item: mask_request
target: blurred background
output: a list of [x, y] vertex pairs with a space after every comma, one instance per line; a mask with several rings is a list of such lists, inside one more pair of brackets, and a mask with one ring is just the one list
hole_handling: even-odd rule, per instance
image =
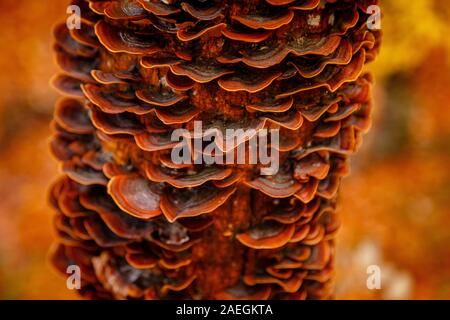
[[[450, 61], [450, 6], [444, 0], [383, 0], [383, 21], [384, 37], [381, 55], [369, 68], [376, 76], [377, 84], [375, 89], [376, 105], [372, 130], [366, 137], [362, 149], [352, 160], [352, 175], [343, 181], [339, 211], [342, 218], [342, 226], [337, 245], [337, 261], [336, 299], [450, 299]], [[52, 225], [53, 212], [46, 205], [46, 193], [49, 185], [58, 175], [58, 166], [49, 153], [48, 144], [50, 133], [49, 124], [57, 95], [48, 85], [49, 80], [56, 71], [51, 50], [52, 39], [51, 28], [56, 21], [65, 19], [67, 0], [24, 1], [2, 0], [0, 4], [0, 20], [4, 24], [0, 30], [0, 162], [0, 299], [68, 299], [77, 298], [76, 294], [66, 288], [64, 279], [51, 268], [45, 257], [54, 236]], [[369, 290], [366, 285], [368, 265], [379, 265], [382, 273], [381, 290]]]

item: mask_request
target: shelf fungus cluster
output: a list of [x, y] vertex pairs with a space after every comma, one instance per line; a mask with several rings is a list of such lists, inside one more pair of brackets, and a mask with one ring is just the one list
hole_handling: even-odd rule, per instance
[[[348, 158], [359, 146], [362, 135], [370, 126], [372, 77], [362, 72], [364, 65], [375, 58], [380, 44], [380, 31], [367, 29], [367, 8], [377, 0], [80, 0], [72, 2], [81, 8], [81, 28], [69, 30], [64, 22], [54, 28], [56, 60], [62, 72], [53, 78], [53, 84], [64, 96], [55, 107], [51, 150], [61, 163], [63, 175], [50, 189], [50, 203], [57, 213], [54, 222], [58, 236], [51, 255], [53, 264], [64, 273], [70, 265], [80, 266], [82, 280], [80, 294], [87, 298], [100, 299], [324, 299], [332, 297], [334, 239], [340, 224], [335, 212], [337, 194], [341, 178], [348, 173]], [[181, 128], [192, 130], [194, 121], [201, 121], [204, 129], [280, 129], [279, 171], [272, 175], [261, 175], [259, 164], [182, 164], [172, 161], [173, 131]]]

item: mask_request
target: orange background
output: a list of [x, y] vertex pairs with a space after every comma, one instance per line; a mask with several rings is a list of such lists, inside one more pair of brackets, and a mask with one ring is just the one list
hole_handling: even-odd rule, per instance
[[[383, 14], [384, 44], [379, 60], [369, 67], [377, 77], [375, 92], [376, 102], [373, 127], [358, 155], [353, 158], [352, 175], [343, 182], [339, 209], [343, 222], [338, 242], [336, 297], [346, 299], [450, 299], [450, 147], [450, 51], [449, 28], [450, 10], [446, 1], [438, 0], [384, 0]], [[52, 225], [53, 212], [46, 205], [46, 192], [49, 185], [58, 175], [58, 164], [51, 157], [48, 148], [49, 124], [57, 95], [48, 85], [50, 77], [56, 72], [51, 51], [51, 27], [57, 21], [65, 18], [67, 0], [24, 1], [2, 0], [0, 4], [0, 68], [2, 72], [0, 76], [0, 299], [70, 299], [78, 297], [66, 288], [64, 278], [47, 265], [46, 254], [54, 236]], [[376, 264], [382, 269], [382, 290], [368, 290], [366, 286], [367, 266]]]

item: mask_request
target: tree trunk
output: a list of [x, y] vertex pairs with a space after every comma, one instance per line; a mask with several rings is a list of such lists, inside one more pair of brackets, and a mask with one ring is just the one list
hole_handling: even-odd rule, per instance
[[[55, 27], [55, 53], [62, 72], [52, 82], [66, 97], [57, 103], [53, 124], [52, 151], [61, 162], [64, 175], [51, 189], [50, 202], [57, 212], [55, 224], [59, 238], [52, 251], [52, 261], [64, 274], [69, 265], [80, 266], [82, 281], [81, 295], [88, 298], [177, 299], [324, 299], [332, 296], [334, 240], [339, 224], [335, 209], [340, 179], [348, 173], [348, 156], [357, 149], [362, 135], [370, 126], [371, 94], [371, 76], [362, 73], [363, 65], [374, 58], [378, 50], [380, 32], [367, 29], [367, 7], [377, 1], [261, 0], [152, 0], [80, 1], [72, 3], [81, 7], [81, 28], [69, 29], [65, 23]], [[270, 139], [269, 152], [272, 165], [279, 158], [279, 169], [267, 174], [264, 170], [268, 163], [250, 162], [252, 141], [262, 143], [264, 128]], [[189, 148], [180, 153], [171, 133], [183, 128]], [[247, 153], [244, 163], [237, 161], [241, 146]], [[225, 129], [243, 129], [236, 136], [227, 134]], [[193, 161], [176, 162], [176, 154]], [[214, 142], [203, 139], [213, 132]], [[204, 164], [213, 155], [217, 162]]]

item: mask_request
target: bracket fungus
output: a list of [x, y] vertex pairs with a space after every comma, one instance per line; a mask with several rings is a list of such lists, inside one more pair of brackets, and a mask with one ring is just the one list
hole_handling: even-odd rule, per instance
[[[324, 299], [332, 297], [334, 239], [340, 223], [335, 211], [340, 181], [348, 172], [348, 157], [355, 152], [370, 125], [372, 76], [363, 72], [363, 66], [374, 59], [379, 49], [381, 31], [367, 29], [367, 6], [377, 4], [378, 0], [227, 0], [219, 1], [185, 0], [73, 0], [72, 4], [82, 7], [82, 29], [69, 30], [61, 23], [54, 30], [56, 60], [62, 70], [51, 82], [66, 97], [58, 102], [54, 116], [51, 150], [62, 166], [63, 176], [50, 188], [50, 203], [57, 213], [54, 222], [58, 237], [51, 254], [54, 265], [64, 273], [68, 265], [77, 264], [82, 270], [81, 296], [93, 299]], [[171, 138], [174, 131], [181, 128], [192, 131], [195, 121], [201, 121], [205, 130], [241, 129], [280, 129], [279, 172], [263, 176], [260, 164], [221, 164], [175, 163], [170, 155], [176, 144]], [[224, 156], [231, 151], [227, 144], [218, 149]]]

